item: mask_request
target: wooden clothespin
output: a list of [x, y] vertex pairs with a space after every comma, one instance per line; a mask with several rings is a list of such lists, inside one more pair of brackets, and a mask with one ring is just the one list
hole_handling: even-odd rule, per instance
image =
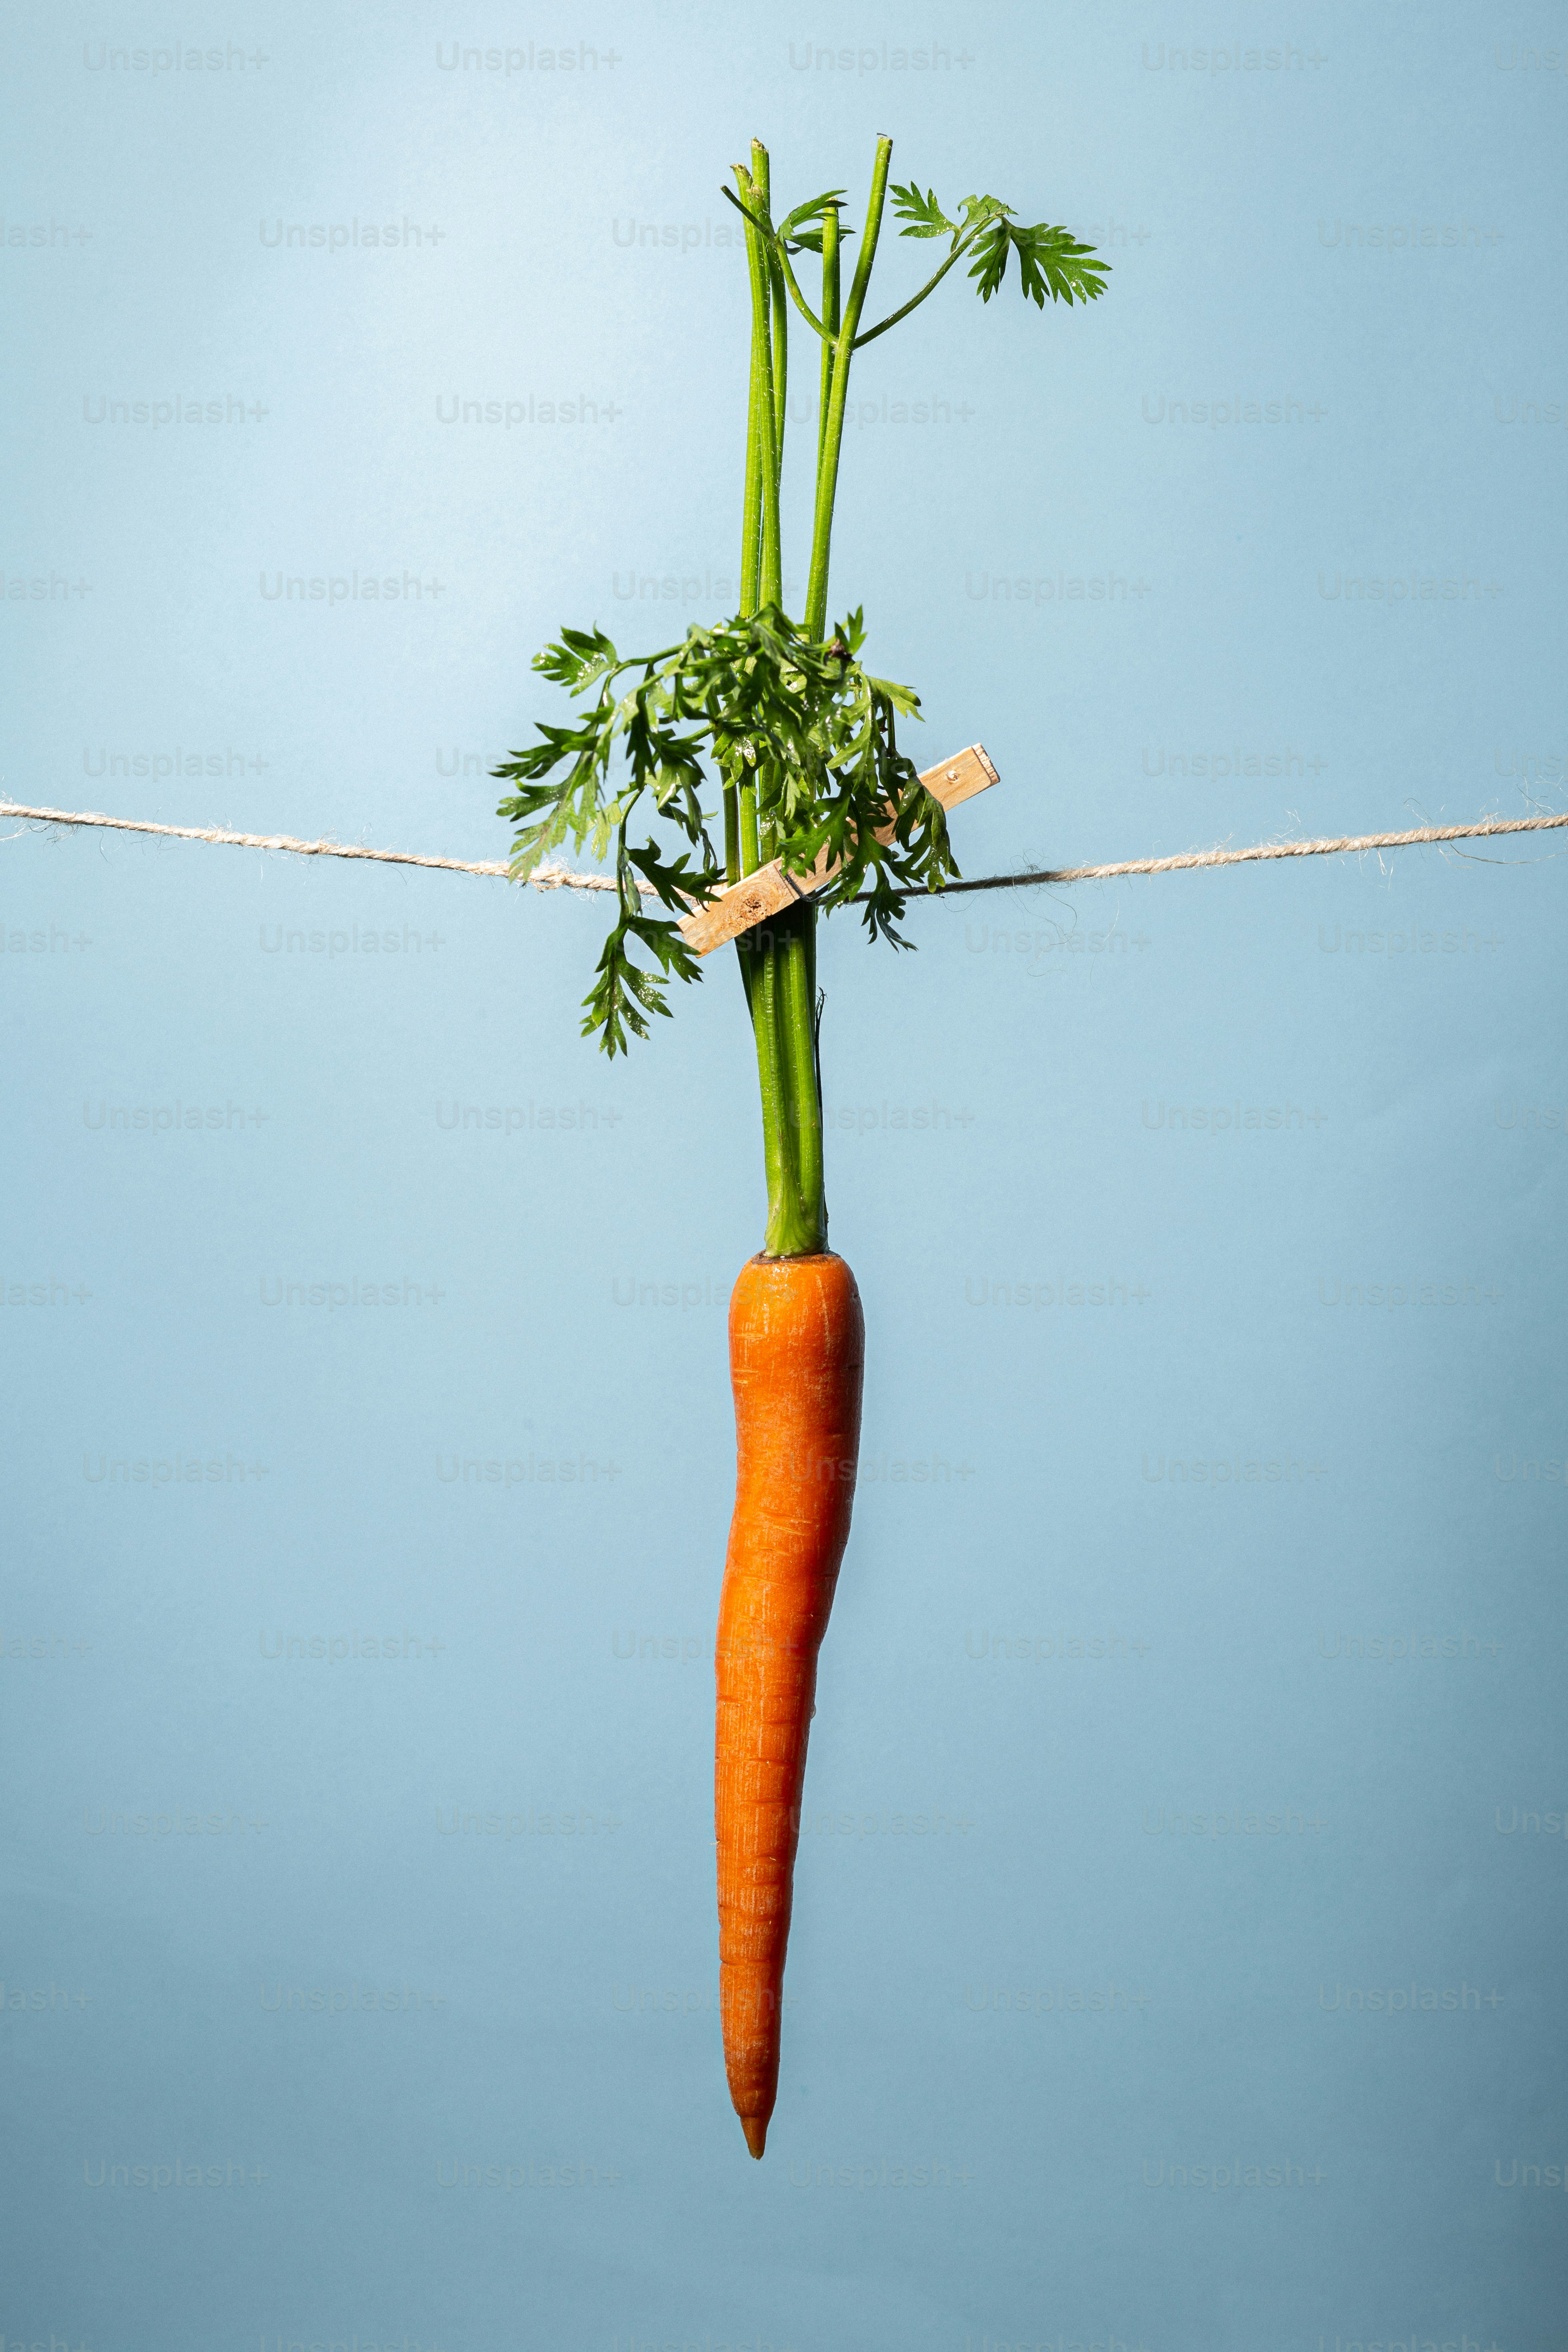
[[[810, 874], [788, 875], [779, 860], [770, 862], [681, 920], [679, 928], [689, 945], [701, 957], [809, 895], [830, 879], [837, 863], [826, 853]], [[921, 772], [920, 782], [949, 812], [998, 782], [998, 773], [983, 747], [974, 743], [936, 767]], [[892, 827], [879, 835], [879, 839], [890, 839]]]

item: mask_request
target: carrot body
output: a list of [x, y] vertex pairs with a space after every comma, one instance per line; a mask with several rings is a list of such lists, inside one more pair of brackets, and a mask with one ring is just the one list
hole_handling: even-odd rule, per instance
[[782, 1991], [809, 1726], [814, 1708], [817, 1657], [849, 1531], [858, 1447], [864, 1357], [864, 1320], [854, 1276], [841, 1257], [826, 1253], [791, 1258], [753, 1258], [742, 1270], [731, 1298], [729, 1330], [739, 1465], [716, 1642], [717, 1704], [715, 1784], [722, 2032], [729, 2088], [752, 2155], [760, 2158], [777, 2091]]

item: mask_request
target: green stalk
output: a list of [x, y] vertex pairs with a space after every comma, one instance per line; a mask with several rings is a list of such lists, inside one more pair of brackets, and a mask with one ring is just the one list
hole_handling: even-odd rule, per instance
[[765, 1255], [785, 1256], [804, 1254], [815, 1244], [802, 1238], [804, 1228], [799, 1211], [799, 1191], [781, 1001], [781, 958], [770, 929], [764, 928], [739, 939], [737, 948], [752, 1018], [760, 1087], [768, 1209], [763, 1245]]
[[[782, 604], [782, 567], [779, 493], [779, 450], [770, 320], [772, 274], [762, 232], [748, 219], [746, 237], [752, 300], [752, 412], [756, 425], [754, 448], [750, 449], [749, 486], [754, 480], [761, 502], [761, 559], [752, 604], [743, 608], [752, 613], [771, 603]], [[769, 217], [770, 164], [766, 147], [753, 139], [752, 171], [735, 166], [735, 175], [749, 211], [766, 223]], [[762, 861], [754, 786], [742, 783], [741, 793], [741, 845], [742, 875], [753, 871]]]
[[[753, 389], [757, 413], [759, 482], [762, 504], [762, 541], [758, 606], [782, 603], [782, 562], [779, 492], [781, 443], [770, 314], [775, 273], [762, 232], [748, 221], [746, 235], [753, 307]], [[752, 171], [742, 183], [742, 195], [762, 221], [770, 222], [770, 160], [763, 142], [752, 142]]]
[[823, 217], [823, 322], [829, 333], [821, 345], [819, 388], [819, 412], [816, 464], [819, 481], [825, 446], [835, 355], [833, 340], [837, 336], [840, 324], [839, 252], [839, 224], [837, 205], [826, 207]]
[[[769, 1212], [764, 1254], [785, 1256], [818, 1253], [827, 1245], [816, 998], [816, 906], [808, 900], [773, 921], [757, 939], [756, 967], [767, 971], [765, 1005], [753, 999], [760, 1066], [763, 1066], [763, 1027], [769, 1032], [768, 1076], [781, 1085], [787, 1134], [770, 1142], [764, 1111], [764, 1151], [768, 1155]], [[829, 205], [824, 215], [823, 321], [834, 340], [840, 331], [838, 209]], [[818, 483], [827, 441], [837, 342], [825, 337], [822, 347], [817, 446]], [[782, 273], [775, 260], [771, 269], [775, 351], [783, 352], [786, 321], [783, 309]], [[783, 379], [779, 371], [777, 415], [782, 412]]]
[[816, 1000], [816, 938], [817, 908], [807, 901], [791, 911], [780, 925], [781, 1011], [784, 1026], [783, 1048], [795, 1150], [799, 1241], [788, 1254], [826, 1249], [826, 1240], [822, 1115], [817, 1069]]
[[759, 836], [755, 784], [745, 780], [752, 772], [743, 769], [740, 796], [740, 838], [741, 867], [742, 876], [755, 872], [763, 862]]
[[775, 462], [781, 488], [784, 436], [787, 418], [787, 375], [788, 310], [782, 271], [776, 258], [769, 256], [769, 270], [773, 320]]
[[752, 1010], [761, 1092], [768, 1207], [763, 1253], [768, 1256], [789, 1257], [820, 1253], [826, 1245], [821, 1114], [816, 1066], [815, 972], [816, 908], [803, 903], [736, 940]]
[[[740, 612], [747, 617], [757, 610], [760, 567], [759, 561], [762, 506], [762, 472], [760, 459], [759, 389], [765, 368], [760, 345], [761, 324], [757, 312], [753, 271], [753, 301], [743, 503]], [[742, 164], [732, 167], [743, 197], [750, 194], [750, 176]], [[748, 228], [748, 247], [754, 234]]]
[[855, 340], [864, 305], [879, 233], [890, 164], [891, 141], [884, 136], [878, 141], [862, 242], [843, 320], [837, 337], [826, 419], [819, 461], [812, 553], [805, 624], [815, 637], [822, 638], [826, 626], [830, 541], [847, 395]]
[[734, 781], [727, 778], [722, 785], [722, 801], [724, 851], [725, 885], [732, 885], [742, 879], [738, 789]]
[[[765, 472], [763, 415], [773, 425], [765, 304], [759, 300], [758, 236], [749, 223], [746, 233], [752, 296], [752, 314], [743, 509], [740, 612], [742, 618], [753, 614], [765, 597], [762, 566]], [[755, 870], [760, 861], [754, 787], [742, 766], [735, 784], [725, 789], [726, 879], [736, 880]], [[759, 196], [752, 173], [742, 164], [731, 167], [745, 206], [756, 209]], [[752, 142], [753, 163], [761, 156], [765, 173], [767, 152]], [[751, 1000], [750, 965], [742, 958], [742, 976]]]
[[[816, 1064], [815, 982], [815, 908], [805, 905], [736, 940], [738, 959], [752, 1021], [760, 1088], [768, 1204], [763, 1250], [770, 1256], [793, 1256], [820, 1252], [826, 1243], [821, 1114]], [[735, 177], [748, 214], [747, 247], [753, 305], [743, 552], [753, 562], [742, 573], [742, 613], [783, 602], [779, 489], [787, 380], [787, 315], [784, 278], [758, 225], [770, 219], [769, 158], [761, 142], [752, 142], [751, 171], [735, 166]], [[735, 799], [734, 862], [742, 876], [757, 869], [769, 845], [761, 840], [756, 788], [742, 770]], [[726, 854], [729, 871], [732, 838], [726, 799]]]
[[[771, 482], [771, 530], [778, 560], [778, 580], [771, 603], [783, 605], [783, 538], [778, 519], [778, 496], [783, 479], [783, 443], [787, 417], [787, 387], [790, 383], [790, 312], [778, 259], [762, 236], [757, 235], [757, 253], [766, 272], [772, 312], [769, 370], [773, 385], [773, 478]], [[773, 188], [768, 152], [761, 139], [752, 139], [752, 190], [757, 197], [757, 216], [769, 225], [773, 217]], [[762, 563], [766, 575], [766, 548], [769, 544], [769, 482], [765, 474], [762, 488]], [[761, 602], [770, 602], [765, 591]]]

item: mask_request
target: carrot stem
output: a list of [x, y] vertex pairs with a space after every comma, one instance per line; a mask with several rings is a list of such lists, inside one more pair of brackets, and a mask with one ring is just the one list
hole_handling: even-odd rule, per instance
[[826, 626], [829, 557], [833, 515], [850, 368], [856, 337], [866, 298], [879, 234], [890, 164], [891, 141], [884, 137], [878, 140], [862, 241], [842, 321], [835, 341], [833, 371], [819, 458], [813, 543], [805, 615], [806, 625], [815, 636], [821, 637]]
[[838, 335], [840, 321], [839, 220], [837, 204], [826, 205], [823, 216], [823, 291], [822, 320], [827, 332], [820, 344], [819, 407], [816, 463], [819, 481], [826, 442], [835, 357], [834, 339]]
[[[815, 1013], [816, 908], [805, 905], [737, 940], [737, 955], [752, 1021], [761, 1097], [767, 1195], [764, 1256], [789, 1257], [817, 1254], [826, 1247], [826, 1223]], [[783, 599], [779, 494], [787, 377], [787, 316], [781, 269], [749, 219], [746, 233], [752, 309], [742, 584], [743, 615]], [[743, 876], [755, 871], [774, 845], [761, 838], [755, 771], [742, 766], [736, 785], [725, 793], [726, 865]], [[770, 164], [766, 147], [753, 140], [751, 167], [734, 166], [734, 177], [749, 214], [764, 222], [770, 218]]]
[[[757, 610], [759, 587], [762, 503], [762, 471], [760, 460], [760, 390], [764, 375], [764, 358], [760, 346], [763, 325], [755, 299], [755, 269], [752, 273], [752, 319], [742, 520], [740, 613], [745, 617]], [[736, 164], [732, 171], [744, 200], [752, 201], [751, 176], [743, 165]], [[747, 227], [748, 249], [754, 241], [755, 232]]]
[[815, 996], [815, 908], [805, 904], [736, 940], [753, 1027], [762, 1105], [767, 1212], [763, 1254], [767, 1259], [816, 1255], [825, 1250], [826, 1232], [820, 1096], [816, 1072]]
[[[748, 220], [745, 235], [752, 299], [751, 417], [755, 428], [755, 462], [752, 466], [749, 435], [748, 502], [754, 482], [760, 501], [760, 572], [753, 608], [782, 602], [779, 488], [782, 417], [776, 401], [772, 303], [773, 270], [762, 233]], [[768, 219], [769, 157], [761, 142], [752, 142], [752, 169], [734, 166], [734, 173], [749, 212]]]
[[[816, 908], [805, 902], [736, 942], [757, 1052], [768, 1203], [763, 1257], [811, 1256], [826, 1249], [826, 1230], [816, 986]], [[766, 147], [753, 140], [751, 164], [732, 167], [747, 218], [746, 239], [752, 308], [742, 578], [742, 616], [783, 602], [780, 492], [787, 378], [787, 309], [781, 262], [772, 246], [770, 163]], [[873, 265], [887, 192], [892, 142], [883, 137], [877, 143], [864, 232], [847, 304], [840, 306], [839, 226], [836, 204], [825, 206], [823, 225], [824, 318], [812, 554], [805, 623], [816, 638], [825, 635], [829, 552], [850, 365]], [[726, 873], [752, 874], [776, 847], [771, 825], [763, 840], [754, 772], [743, 765], [724, 797]]]
[[827, 1247], [822, 1117], [817, 1072], [815, 973], [816, 908], [808, 903], [790, 912], [779, 950], [782, 971], [781, 1004], [786, 1084], [794, 1146], [794, 1178], [804, 1250], [816, 1254]]

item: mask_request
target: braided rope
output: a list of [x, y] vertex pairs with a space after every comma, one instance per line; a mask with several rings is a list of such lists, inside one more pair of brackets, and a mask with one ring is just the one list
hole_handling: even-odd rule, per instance
[[[1568, 826], [1568, 813], [1521, 819], [1489, 818], [1456, 825], [1422, 827], [1395, 832], [1255, 845], [1247, 848], [1196, 851], [1163, 857], [1057, 869], [1044, 868], [950, 883], [937, 895], [944, 897], [985, 890], [1054, 885], [1307, 856], [1345, 854], [1515, 835]], [[178, 826], [0, 801], [0, 814], [39, 824], [141, 834], [286, 853], [394, 864], [507, 879], [510, 868], [502, 862], [472, 863], [437, 856], [342, 844], [327, 839], [308, 841], [286, 835], [256, 835], [216, 827]], [[530, 878], [533, 888], [615, 892], [614, 877], [574, 872], [555, 861], [541, 863]], [[637, 886], [644, 897], [656, 895], [646, 881]]]

